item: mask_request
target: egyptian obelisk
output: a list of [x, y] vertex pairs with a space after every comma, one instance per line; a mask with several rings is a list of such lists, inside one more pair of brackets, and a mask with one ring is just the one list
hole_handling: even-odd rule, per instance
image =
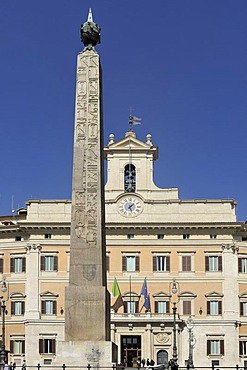
[[65, 341], [59, 352], [63, 353], [61, 358], [64, 363], [74, 365], [77, 361], [81, 366], [90, 363], [94, 366], [104, 366], [112, 364], [112, 360], [110, 336], [110, 299], [106, 284], [105, 249], [105, 227], [103, 153], [102, 91], [100, 58], [95, 49], [96, 45], [100, 43], [100, 29], [93, 20], [91, 8], [87, 20], [81, 27], [81, 39], [85, 46], [83, 51], [78, 55], [77, 64], [76, 96], [75, 113], [72, 194], [70, 258], [69, 285], [65, 291]]

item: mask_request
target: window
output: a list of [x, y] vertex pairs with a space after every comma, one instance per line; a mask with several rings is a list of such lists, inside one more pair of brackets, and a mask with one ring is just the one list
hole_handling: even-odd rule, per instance
[[222, 271], [222, 256], [205, 256], [205, 270], [207, 271], [214, 272], [218, 271]]
[[170, 309], [169, 301], [155, 301], [155, 313], [164, 314], [169, 314], [169, 307]]
[[23, 301], [12, 301], [11, 304], [11, 315], [19, 316], [20, 315], [24, 315], [25, 309], [25, 302]]
[[41, 301], [41, 314], [46, 315], [56, 315], [57, 313], [57, 302], [54, 300], [45, 300]]
[[239, 258], [238, 261], [238, 271], [242, 273], [247, 273], [247, 258], [245, 257], [241, 257], [243, 258]]
[[215, 234], [211, 234], [210, 237], [210, 239], [216, 239], [217, 237], [217, 235]]
[[222, 313], [222, 301], [215, 301], [211, 300], [213, 301], [208, 301], [207, 304], [207, 315], [221, 315]]
[[18, 355], [25, 354], [25, 340], [21, 339], [12, 339], [14, 340], [10, 340], [10, 353]]
[[136, 235], [132, 234], [127, 234], [127, 238], [130, 239], [134, 239], [134, 236]]
[[22, 237], [20, 236], [16, 236], [15, 239], [15, 241], [21, 241], [22, 239]]
[[191, 271], [191, 256], [189, 255], [183, 255], [182, 258], [182, 271]]
[[136, 313], [137, 311], [137, 302], [129, 301], [127, 301], [126, 303], [125, 301], [126, 311], [124, 312], [129, 313]]
[[110, 257], [109, 255], [106, 255], [106, 271], [109, 271], [109, 267]]
[[49, 255], [45, 256], [41, 256], [41, 270], [44, 271], [57, 271], [58, 269], [58, 257], [53, 255]]
[[16, 257], [12, 258], [11, 256], [10, 266], [11, 264], [10, 268], [12, 273], [21, 273], [26, 271], [26, 259], [23, 257]]
[[164, 234], [157, 234], [157, 239], [164, 239]]
[[247, 302], [240, 302], [240, 316], [247, 316]]
[[139, 256], [123, 256], [122, 259], [122, 271], [132, 272], [139, 271]]
[[191, 315], [191, 301], [189, 300], [185, 301], [187, 300], [183, 300], [183, 315]]
[[136, 188], [136, 170], [134, 165], [129, 163], [129, 164], [126, 165], [124, 171], [124, 188], [125, 192], [135, 192]]
[[239, 345], [239, 355], [247, 356], [247, 340], [240, 340]]
[[207, 355], [224, 355], [224, 340], [220, 340], [217, 339], [213, 340], [207, 340]]
[[162, 255], [158, 256], [157, 254], [157, 256], [153, 256], [153, 271], [158, 272], [163, 272], [170, 271], [170, 256], [166, 256]]
[[39, 339], [39, 353], [42, 354], [54, 354], [56, 353], [56, 349], [55, 344], [56, 346], [55, 339]]
[[50, 234], [44, 234], [44, 238], [47, 239], [51, 239], [52, 235]]
[[3, 258], [0, 258], [0, 273], [3, 273]]
[[183, 234], [183, 239], [189, 239], [190, 238], [190, 234]]

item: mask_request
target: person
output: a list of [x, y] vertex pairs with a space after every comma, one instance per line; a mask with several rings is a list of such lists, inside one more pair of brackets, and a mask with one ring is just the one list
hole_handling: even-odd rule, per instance
[[10, 370], [13, 370], [13, 363], [11, 361], [9, 366], [10, 368]]
[[22, 366], [21, 370], [26, 370], [26, 360], [23, 360]]
[[146, 366], [145, 365], [145, 359], [143, 358], [141, 362], [142, 363], [142, 367]]
[[16, 362], [14, 362], [13, 365], [13, 370], [17, 369], [16, 368]]
[[148, 368], [150, 364], [150, 363], [149, 359], [147, 359], [147, 363], [146, 361], [147, 365]]
[[154, 360], [151, 359], [150, 364], [150, 366], [154, 366], [155, 364]]
[[7, 362], [3, 361], [3, 366], [4, 370], [10, 370], [10, 367]]

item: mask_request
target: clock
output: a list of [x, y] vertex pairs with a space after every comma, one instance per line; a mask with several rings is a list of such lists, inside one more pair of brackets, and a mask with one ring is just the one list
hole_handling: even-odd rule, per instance
[[133, 195], [129, 195], [122, 198], [121, 199], [118, 203], [118, 210], [120, 214], [126, 217], [135, 217], [139, 215], [143, 210], [143, 203], [141, 199]]

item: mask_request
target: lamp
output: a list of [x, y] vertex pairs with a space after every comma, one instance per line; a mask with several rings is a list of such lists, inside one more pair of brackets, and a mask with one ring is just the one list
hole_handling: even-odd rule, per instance
[[[178, 367], [178, 357], [176, 339], [176, 314], [177, 308], [176, 303], [178, 302], [179, 298], [179, 296], [177, 301], [173, 301], [172, 299], [173, 307], [172, 306], [173, 314], [173, 344], [172, 361], [171, 368], [174, 370], [176, 370]], [[170, 282], [170, 288], [172, 284], [172, 286], [171, 291], [173, 295], [177, 295], [178, 291], [177, 284], [175, 279], [174, 278], [171, 284]]]
[[[8, 352], [9, 352], [5, 347], [5, 316], [7, 313], [5, 302], [5, 300], [3, 300], [3, 297], [1, 297], [2, 301], [1, 300], [2, 319], [2, 343], [0, 349], [0, 361], [2, 365], [4, 361], [5, 362], [8, 363]], [[4, 293], [6, 293], [8, 289], [6, 278], [3, 278], [1, 286], [1, 291]]]

